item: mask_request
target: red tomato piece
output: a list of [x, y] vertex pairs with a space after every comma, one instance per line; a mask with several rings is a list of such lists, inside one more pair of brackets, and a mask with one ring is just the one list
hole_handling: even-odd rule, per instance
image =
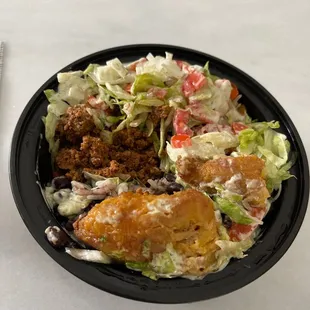
[[206, 82], [206, 80], [205, 76], [201, 73], [197, 71], [192, 71], [194, 72], [189, 73], [184, 82], [182, 86], [182, 90], [185, 96], [186, 97], [187, 97], [191, 96], [194, 92], [198, 90], [204, 86]]
[[188, 123], [190, 119], [190, 115], [189, 111], [185, 110], [178, 109], [175, 113], [173, 123], [174, 130], [176, 134], [176, 135], [185, 134], [191, 136], [189, 137], [193, 136], [193, 131], [188, 127]]
[[195, 71], [188, 75], [188, 79], [191, 84], [193, 85], [196, 90], [198, 90], [204, 86], [206, 82], [206, 78], [201, 72]]
[[124, 88], [124, 90], [128, 92], [128, 93], [132, 93], [131, 92], [132, 83], [128, 83], [130, 84], [126, 84]]
[[191, 82], [187, 79], [186, 78], [182, 86], [182, 90], [185, 96], [185, 97], [189, 97], [190, 96], [195, 92], [195, 87], [190, 83]]
[[171, 141], [172, 147], [177, 148], [188, 147], [192, 145], [192, 142], [190, 136], [186, 134], [180, 134], [178, 135], [174, 135], [171, 139]]
[[135, 71], [138, 64], [146, 62], [147, 60], [146, 58], [142, 58], [130, 64], [129, 67], [127, 67], [129, 71]]
[[[229, 230], [229, 235], [232, 241], [239, 241], [244, 240], [250, 236], [256, 228], [257, 228], [258, 224], [246, 225], [241, 224], [233, 223], [230, 229]], [[253, 207], [248, 211], [251, 216], [255, 217], [260, 220], [262, 220], [266, 213], [266, 208], [265, 206], [263, 207]]]
[[241, 131], [248, 128], [249, 127], [244, 124], [238, 122], [234, 122], [233, 124], [232, 122], [232, 128], [235, 134], [237, 134]]
[[175, 60], [176, 64], [178, 65], [181, 70], [182, 70], [184, 62], [180, 60]]
[[232, 89], [231, 92], [230, 96], [231, 100], [234, 100], [239, 94], [239, 92], [237, 86], [233, 83], [231, 82]]

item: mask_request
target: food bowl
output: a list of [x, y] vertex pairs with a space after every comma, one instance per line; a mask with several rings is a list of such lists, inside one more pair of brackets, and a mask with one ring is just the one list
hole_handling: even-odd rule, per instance
[[35, 94], [25, 108], [19, 120], [15, 130], [12, 143], [10, 163], [10, 172], [11, 186], [15, 201], [21, 216], [30, 232], [44, 250], [59, 264], [74, 275], [92, 285], [105, 291], [121, 296], [141, 301], [159, 303], [184, 303], [208, 299], [229, 293], [242, 287], [259, 277], [274, 265], [284, 254], [290, 246], [297, 234], [302, 223], [307, 207], [309, 192], [309, 173], [306, 155], [302, 142], [295, 127], [287, 114], [277, 101], [262, 86], [249, 76], [235, 67], [213, 56], [185, 48], [165, 45], [144, 44], [118, 47], [98, 52], [82, 58], [59, 71], [82, 70], [90, 63], [104, 64], [108, 60], [117, 57], [124, 62], [130, 62], [144, 56], [150, 52], [156, 55], [163, 55], [167, 51], [174, 54], [175, 59], [184, 60], [193, 64], [203, 65], [209, 60], [212, 73], [230, 80], [237, 85], [242, 95], [240, 102], [244, 104], [252, 117], [260, 121], [278, 120], [281, 125], [281, 130], [287, 137], [291, 145], [292, 152], [297, 154], [296, 162], [290, 172], [297, 177], [283, 182], [282, 193], [264, 220], [260, 236], [255, 244], [248, 252], [248, 256], [240, 260], [232, 260], [226, 268], [220, 272], [207, 275], [203, 280], [192, 280], [178, 278], [153, 280], [146, 278], [140, 274], [118, 265], [102, 265], [75, 260], [62, 250], [57, 250], [47, 241], [44, 231], [47, 226], [54, 225], [59, 226], [59, 222], [50, 211], [46, 205], [39, 184], [44, 185], [52, 179], [51, 161], [47, 143], [44, 138], [44, 126], [41, 118], [45, 116], [48, 103], [43, 90], [57, 87], [57, 81], [56, 74], [49, 79]]

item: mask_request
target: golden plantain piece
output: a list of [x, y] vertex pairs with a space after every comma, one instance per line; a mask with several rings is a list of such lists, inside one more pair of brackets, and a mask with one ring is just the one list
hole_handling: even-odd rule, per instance
[[171, 258], [174, 265], [173, 274], [203, 275], [212, 270], [212, 266], [216, 261], [215, 252], [219, 249], [215, 243], [218, 238], [218, 225], [215, 217], [212, 200], [207, 196], [197, 190], [189, 189], [169, 195], [153, 195], [145, 193], [137, 193], [127, 192], [115, 197], [107, 199], [93, 207], [86, 216], [74, 222], [74, 231], [76, 236], [85, 243], [122, 262], [150, 262], [155, 270], [159, 267], [153, 262], [159, 259], [161, 253], [167, 253], [168, 247]]
[[182, 180], [194, 187], [207, 190], [216, 184], [220, 184], [224, 185], [226, 189], [244, 196], [247, 202], [253, 205], [265, 204], [266, 200], [270, 195], [266, 187], [266, 183], [264, 177], [264, 170], [265, 164], [263, 160], [254, 155], [247, 155], [249, 156], [231, 157], [223, 157], [212, 160], [204, 160], [195, 157], [179, 158], [177, 161], [176, 165], [179, 176]]

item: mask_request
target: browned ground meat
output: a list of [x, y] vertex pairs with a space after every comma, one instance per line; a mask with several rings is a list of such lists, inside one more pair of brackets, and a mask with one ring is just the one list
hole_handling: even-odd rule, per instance
[[108, 145], [103, 142], [100, 138], [88, 136], [84, 136], [81, 145], [80, 149], [84, 155], [84, 157], [88, 158], [89, 163], [93, 166], [97, 168], [100, 168], [109, 164], [109, 149]]
[[56, 131], [56, 135], [60, 136], [60, 138], [75, 144], [81, 141], [82, 137], [93, 132], [96, 132], [96, 127], [94, 123], [93, 118], [86, 110], [86, 105], [78, 105], [73, 107], [69, 107], [65, 115], [61, 119], [57, 126]]
[[[144, 183], [149, 179], [159, 178], [163, 174], [159, 168], [159, 159], [150, 140], [142, 132], [138, 133], [138, 130], [125, 129], [118, 134], [117, 145], [109, 145], [103, 142], [100, 138], [89, 136], [83, 136], [79, 149], [75, 148], [61, 148], [56, 157], [56, 163], [59, 168], [67, 171], [66, 176], [71, 179], [79, 181], [83, 181], [83, 171], [85, 171], [107, 177], [112, 177], [121, 174], [129, 174], [133, 179], [137, 178]], [[130, 139], [137, 136], [137, 140]]]
[[159, 123], [161, 118], [162, 118], [166, 119], [168, 116], [171, 110], [170, 106], [164, 105], [163, 106], [155, 107], [151, 113], [150, 115], [150, 119], [151, 119], [155, 128]]
[[124, 149], [129, 149], [137, 151], [146, 150], [144, 149], [148, 148], [153, 145], [151, 138], [147, 137], [147, 134], [136, 128], [129, 128], [115, 133], [113, 137], [113, 139], [114, 145], [122, 147]]

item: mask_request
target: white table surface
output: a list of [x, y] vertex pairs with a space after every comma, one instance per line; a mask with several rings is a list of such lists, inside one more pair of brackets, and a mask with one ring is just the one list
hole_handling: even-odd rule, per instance
[[310, 109], [310, 2], [306, 0], [285, 1], [279, 0], [236, 0], [232, 1], [182, 0], [143, 0], [128, 1], [84, 0], [1, 0], [0, 5], [0, 39], [6, 42], [3, 74], [0, 89], [0, 238], [0, 310], [6, 309], [73, 309], [210, 309], [214, 310], [239, 309], [262, 310], [309, 309], [310, 259], [309, 237], [310, 233], [310, 217], [309, 212], [298, 236], [286, 255], [271, 270], [251, 284], [231, 294], [213, 300], [186, 305], [172, 306], [157, 305], [135, 302], [111, 295], [94, 288], [71, 275], [51, 259], [39, 246], [28, 232], [19, 215], [12, 198], [8, 178], [8, 164], [11, 136], [18, 117], [33, 93], [55, 72], [69, 63], [92, 52], [119, 45], [137, 43], [165, 43], [186, 46], [215, 55], [241, 68], [259, 81], [277, 98], [296, 124], [309, 156], [310, 146], [309, 121]]

